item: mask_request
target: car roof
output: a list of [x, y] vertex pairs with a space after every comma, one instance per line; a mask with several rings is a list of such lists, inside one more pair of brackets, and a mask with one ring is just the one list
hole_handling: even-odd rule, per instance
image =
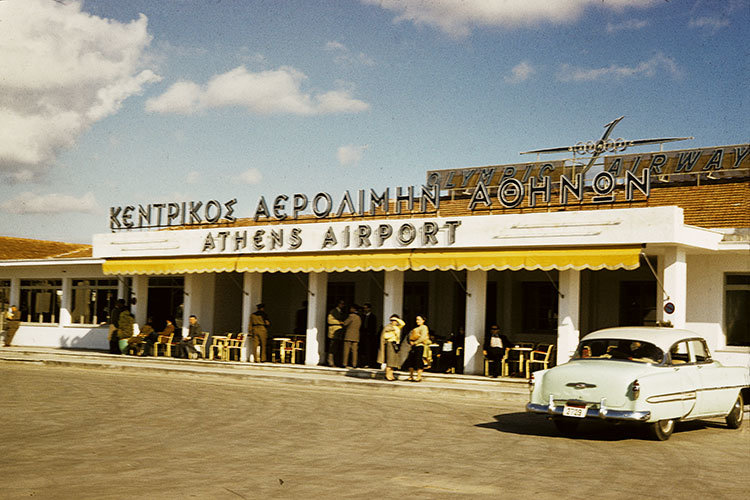
[[615, 327], [596, 331], [586, 335], [583, 339], [630, 339], [650, 342], [665, 351], [669, 350], [674, 343], [687, 338], [702, 338], [701, 335], [689, 330], [660, 327]]

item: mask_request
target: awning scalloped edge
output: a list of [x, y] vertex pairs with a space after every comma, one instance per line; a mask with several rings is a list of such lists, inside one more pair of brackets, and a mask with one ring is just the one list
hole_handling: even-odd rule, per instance
[[103, 273], [110, 275], [173, 275], [197, 273], [240, 272], [346, 272], [424, 270], [428, 271], [463, 270], [569, 270], [636, 269], [639, 265], [640, 247], [602, 247], [598, 248], [572, 248], [504, 250], [409, 251], [399, 252], [368, 252], [341, 254], [291, 254], [254, 256], [190, 257], [130, 259], [109, 259], [103, 265]]

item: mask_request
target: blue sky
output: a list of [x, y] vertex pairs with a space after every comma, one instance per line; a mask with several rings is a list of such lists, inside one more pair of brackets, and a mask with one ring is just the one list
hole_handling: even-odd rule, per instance
[[93, 233], [108, 232], [108, 207], [130, 204], [237, 198], [238, 216], [250, 217], [260, 196], [327, 191], [336, 197], [345, 190], [420, 185], [429, 170], [530, 161], [518, 152], [599, 138], [606, 122], [625, 114], [613, 136], [631, 139], [671, 136], [695, 136], [670, 148], [748, 143], [750, 4], [749, 0], [511, 0], [505, 1], [351, 0], [329, 1], [131, 0], [7, 0], [0, 2], [0, 183], [0, 235], [89, 243]]

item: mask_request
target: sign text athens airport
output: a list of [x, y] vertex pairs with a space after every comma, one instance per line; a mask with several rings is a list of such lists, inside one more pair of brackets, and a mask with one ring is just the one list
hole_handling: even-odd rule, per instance
[[[381, 191], [359, 189], [353, 197], [349, 189], [336, 199], [324, 191], [311, 196], [304, 194], [279, 194], [272, 198], [260, 197], [252, 214], [255, 221], [281, 221], [310, 215], [318, 219], [332, 219], [355, 216], [400, 215], [405, 207], [408, 214], [429, 214], [439, 210], [441, 191], [458, 191], [470, 195], [467, 206], [471, 211], [496, 206], [515, 208], [525, 200], [531, 208], [541, 203], [559, 202], [560, 206], [583, 201], [585, 191], [593, 194], [591, 203], [610, 203], [621, 197], [631, 202], [638, 192], [648, 199], [653, 179], [665, 184], [677, 180], [684, 180], [686, 174], [713, 176], [738, 174], [747, 175], [750, 170], [750, 144], [730, 146], [607, 156], [595, 174], [582, 164], [564, 160], [445, 170], [428, 171], [426, 184], [417, 190], [412, 186]], [[214, 224], [235, 222], [237, 198], [222, 203], [216, 200], [168, 202], [110, 207], [110, 229], [114, 231]]]

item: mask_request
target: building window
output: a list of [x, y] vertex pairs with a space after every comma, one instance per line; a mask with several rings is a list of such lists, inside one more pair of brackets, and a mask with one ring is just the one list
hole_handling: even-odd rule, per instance
[[548, 282], [522, 282], [522, 295], [523, 299], [522, 308], [522, 323], [523, 333], [545, 333], [552, 334], [557, 332], [558, 300], [558, 292], [554, 283]]
[[109, 322], [109, 311], [114, 307], [117, 296], [117, 279], [75, 279], [73, 283], [72, 294], [73, 292], [72, 302], [71, 319], [73, 324], [105, 324]]
[[62, 280], [58, 279], [50, 279], [46, 280], [21, 280], [21, 290], [20, 308], [22, 321], [33, 323], [57, 323], [59, 319], [60, 306], [62, 294]]
[[725, 274], [725, 316], [724, 314], [726, 337], [726, 344], [729, 346], [750, 346], [750, 274]]

